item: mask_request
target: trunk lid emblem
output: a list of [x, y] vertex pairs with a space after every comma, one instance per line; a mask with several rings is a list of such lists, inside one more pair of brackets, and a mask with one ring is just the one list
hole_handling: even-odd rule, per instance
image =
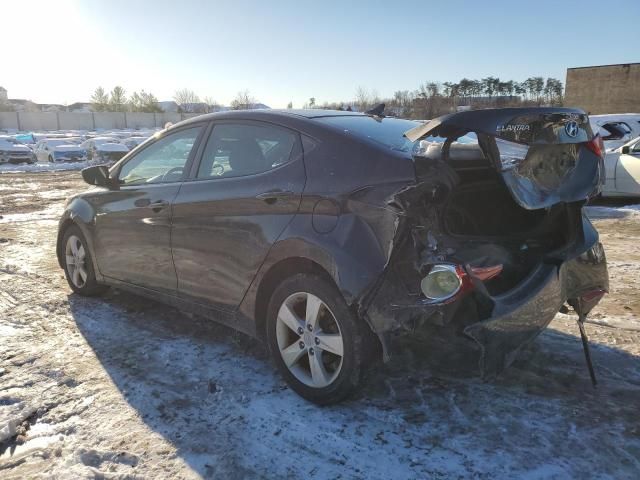
[[574, 138], [578, 135], [579, 131], [578, 123], [575, 121], [570, 121], [565, 124], [565, 131], [568, 136], [572, 138]]

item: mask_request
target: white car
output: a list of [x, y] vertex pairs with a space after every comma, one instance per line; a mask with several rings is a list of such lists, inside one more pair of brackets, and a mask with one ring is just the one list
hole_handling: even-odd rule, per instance
[[49, 138], [41, 140], [36, 144], [34, 151], [38, 162], [48, 162], [85, 161], [87, 160], [87, 153], [79, 144], [81, 139], [73, 137], [67, 138]]
[[9, 163], [15, 164], [20, 163], [35, 163], [36, 160], [33, 151], [26, 145], [20, 143], [11, 137], [1, 136], [0, 139], [0, 164]]
[[602, 197], [617, 197], [640, 196], [640, 136], [611, 152], [607, 152], [605, 159], [606, 180], [602, 192]]
[[606, 152], [611, 152], [624, 145], [631, 140], [640, 136], [640, 114], [634, 113], [627, 113], [624, 114], [591, 115], [589, 118], [593, 132], [599, 134], [604, 142]]
[[129, 148], [121, 143], [117, 143], [113, 138], [110, 141], [91, 144], [90, 157], [90, 161], [95, 164], [104, 164], [109, 165], [114, 163], [124, 156], [129, 152]]
[[119, 142], [126, 146], [131, 150], [147, 140], [148, 140], [149, 137], [137, 136], [133, 136], [125, 139], [123, 139]]
[[119, 144], [119, 139], [109, 136], [100, 136], [86, 139], [80, 146], [86, 150], [89, 160], [93, 160], [97, 155], [97, 151], [99, 146], [105, 144]]

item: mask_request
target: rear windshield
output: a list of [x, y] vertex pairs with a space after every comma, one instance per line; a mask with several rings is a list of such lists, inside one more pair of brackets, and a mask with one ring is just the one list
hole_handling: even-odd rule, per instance
[[369, 140], [395, 151], [406, 152], [413, 152], [414, 143], [403, 136], [404, 132], [418, 126], [419, 122], [408, 120], [392, 118], [379, 118], [371, 116], [352, 116], [319, 117], [313, 120], [332, 126], [356, 137], [362, 139]]

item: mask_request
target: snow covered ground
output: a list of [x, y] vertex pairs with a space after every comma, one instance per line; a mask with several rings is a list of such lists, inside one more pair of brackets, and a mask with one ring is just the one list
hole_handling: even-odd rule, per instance
[[0, 479], [45, 478], [364, 478], [371, 479], [454, 478], [638, 478], [640, 471], [640, 275], [640, 221], [636, 208], [600, 207], [596, 225], [600, 229], [610, 264], [612, 290], [587, 327], [600, 384], [594, 391], [588, 379], [574, 317], [559, 314], [550, 327], [500, 380], [487, 384], [468, 374], [463, 365], [454, 366], [436, 346], [406, 340], [401, 353], [389, 364], [379, 367], [359, 396], [339, 406], [321, 409], [298, 398], [278, 377], [261, 344], [221, 326], [118, 291], [92, 299], [72, 295], [54, 258], [56, 219], [66, 196], [84, 188], [76, 172], [30, 173], [0, 174], [0, 389]]
[[0, 164], [0, 174], [5, 173], [30, 172], [28, 173], [43, 172], [64, 171], [71, 170], [80, 170], [90, 165], [86, 162], [76, 162], [54, 163], [45, 163], [39, 162], [32, 164]]

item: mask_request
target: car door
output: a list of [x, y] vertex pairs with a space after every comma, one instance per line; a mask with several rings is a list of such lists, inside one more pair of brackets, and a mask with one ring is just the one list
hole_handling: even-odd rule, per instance
[[210, 130], [207, 141], [203, 144], [200, 162], [192, 168], [192, 179], [185, 181], [174, 203], [172, 225], [172, 251], [177, 274], [179, 295], [194, 301], [226, 310], [233, 310], [238, 306], [269, 250], [298, 210], [305, 182], [305, 174], [299, 133], [266, 122], [231, 122], [217, 122]]
[[618, 194], [640, 195], [640, 140], [629, 147], [629, 152], [620, 154], [616, 167], [616, 189]]
[[177, 281], [170, 248], [171, 205], [194, 157], [197, 143], [203, 130], [203, 125], [192, 125], [178, 130], [170, 131], [114, 168], [112, 175], [119, 181], [119, 188], [106, 192], [94, 199], [95, 217], [95, 251], [99, 270], [104, 276], [165, 293], [175, 293]]

